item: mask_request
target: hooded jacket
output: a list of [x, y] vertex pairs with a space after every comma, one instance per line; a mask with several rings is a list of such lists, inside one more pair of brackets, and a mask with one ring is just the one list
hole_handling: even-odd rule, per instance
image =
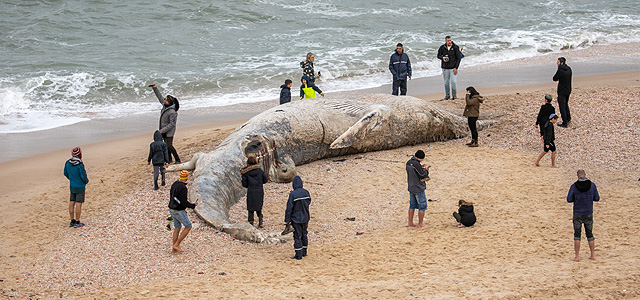
[[393, 80], [406, 80], [407, 78], [412, 76], [412, 72], [411, 65], [408, 55], [403, 52], [400, 56], [395, 50], [390, 58], [389, 65], [389, 69], [393, 75]]
[[85, 192], [85, 186], [89, 181], [82, 160], [76, 157], [73, 157], [66, 161], [64, 169], [64, 176], [69, 179], [70, 183], [70, 192], [76, 194]]
[[556, 73], [553, 78], [553, 81], [558, 81], [557, 92], [559, 94], [567, 95], [571, 93], [572, 85], [571, 87], [572, 75], [572, 71], [569, 66], [565, 64], [561, 64], [558, 68]]
[[543, 137], [543, 141], [545, 145], [549, 145], [555, 141], [555, 136], [554, 127], [553, 123], [548, 120], [547, 119], [546, 125], [545, 123], [544, 130], [542, 135]]
[[310, 218], [309, 207], [311, 200], [309, 192], [303, 188], [303, 184], [301, 179], [298, 175], [292, 180], [292, 185], [294, 190], [290, 192], [288, 200], [285, 214], [285, 218], [284, 222], [287, 223], [293, 222], [294, 223], [307, 223]]
[[484, 101], [483, 97], [479, 95], [475, 95], [471, 96], [471, 97], [467, 94], [465, 98], [466, 104], [463, 114], [464, 117], [479, 117], [479, 110], [480, 104]]
[[[455, 69], [459, 68], [459, 66], [462, 56], [458, 46], [452, 42], [452, 45], [450, 49], [448, 49], [446, 43], [440, 46], [437, 53], [437, 57], [441, 62], [441, 69]], [[450, 57], [449, 58], [449, 62], [445, 62], [441, 59], [446, 56]]]
[[421, 179], [428, 178], [429, 171], [423, 169], [421, 165], [419, 160], [414, 156], [406, 163], [406, 167], [408, 186], [408, 191], [412, 193], [419, 193], [423, 192], [426, 188], [426, 183], [420, 180]]
[[263, 205], [264, 193], [263, 184], [267, 183], [268, 178], [262, 169], [260, 169], [260, 165], [256, 164], [257, 165], [246, 166], [241, 169], [241, 182], [243, 187], [247, 188], [247, 195], [246, 199], [247, 203], [247, 211], [261, 211]]
[[280, 88], [281, 88], [280, 97], [280, 104], [283, 104], [291, 102], [291, 92], [290, 88], [286, 85], [282, 84]]
[[461, 224], [462, 224], [467, 227], [474, 225], [476, 221], [476, 217], [474, 213], [474, 207], [471, 205], [461, 205], [459, 208], [458, 213], [460, 214], [461, 218]]
[[[323, 94], [323, 93], [314, 83], [310, 81], [310, 78], [306, 75], [302, 76], [301, 81], [301, 83], [303, 79], [307, 81], [307, 84], [302, 84], [300, 87], [300, 99], [303, 99], [306, 94], [307, 98], [307, 99], [311, 99], [316, 98], [316, 97], [315, 93], [311, 93], [312, 91], [307, 89], [309, 89], [313, 89], [312, 90], [318, 93]], [[306, 89], [308, 90], [305, 94], [305, 89]]]
[[580, 177], [570, 188], [567, 198], [567, 203], [574, 203], [573, 208], [573, 215], [593, 215], [593, 201], [599, 201], [600, 197], [595, 184], [585, 177]]
[[176, 129], [177, 118], [178, 116], [177, 112], [179, 107], [177, 100], [169, 104], [168, 106], [164, 104], [164, 98], [157, 87], [153, 87], [153, 90], [156, 96], [159, 101], [163, 106], [160, 117], [159, 124], [159, 130], [163, 137], [173, 137]]
[[188, 189], [186, 183], [179, 181], [175, 181], [172, 185], [170, 189], [170, 200], [168, 206], [170, 209], [177, 210], [184, 210], [187, 208], [195, 208], [195, 205], [189, 202], [188, 201]]
[[165, 164], [165, 163], [169, 163], [169, 155], [167, 145], [163, 142], [162, 135], [160, 131], [156, 130], [153, 137], [155, 141], [151, 143], [148, 158], [148, 162], [153, 162], [153, 166], [161, 166]]
[[550, 114], [555, 114], [555, 109], [551, 103], [544, 103], [546, 104], [542, 105], [540, 109], [538, 114], [536, 124], [534, 125], [544, 126], [549, 119]]

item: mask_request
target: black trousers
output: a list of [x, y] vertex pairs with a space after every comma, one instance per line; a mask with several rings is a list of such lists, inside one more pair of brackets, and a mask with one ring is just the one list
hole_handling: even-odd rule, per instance
[[396, 79], [394, 77], [393, 84], [392, 95], [398, 95], [398, 88], [400, 91], [400, 95], [406, 95], [407, 89], [407, 79], [402, 80]]
[[292, 222], [293, 227], [295, 231], [293, 232], [294, 243], [295, 257], [301, 257], [306, 256], [308, 243], [307, 232], [308, 223], [296, 223]]
[[570, 110], [568, 104], [570, 93], [566, 94], [560, 94], [559, 92], [557, 99], [561, 116], [562, 120], [562, 124], [567, 124], [571, 121], [571, 117]]
[[476, 123], [478, 119], [478, 117], [468, 117], [468, 125], [471, 132], [472, 138], [472, 139], [476, 141], [478, 140], [478, 136], [477, 125]]
[[169, 153], [169, 160], [172, 161], [172, 154], [175, 159], [176, 164], [177, 163], [181, 162], [181, 161], [176, 150], [173, 146], [172, 144], [173, 140], [173, 137], [165, 137], [163, 134], [163, 139], [167, 146]]
[[[253, 223], [254, 221], [254, 211], [248, 211], [248, 222]], [[256, 214], [259, 218], [263, 216], [261, 210], [257, 211], [256, 210]]]

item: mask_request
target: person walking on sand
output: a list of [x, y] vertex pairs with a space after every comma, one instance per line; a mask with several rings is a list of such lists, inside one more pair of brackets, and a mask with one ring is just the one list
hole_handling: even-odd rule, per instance
[[586, 178], [586, 174], [584, 170], [581, 169], [577, 171], [577, 181], [571, 185], [568, 193], [567, 200], [568, 203], [573, 203], [573, 216], [574, 238], [574, 245], [575, 257], [571, 260], [575, 261], [579, 261], [579, 255], [582, 225], [584, 224], [585, 231], [590, 251], [590, 259], [595, 261], [595, 248], [594, 237], [592, 232], [593, 226], [593, 202], [599, 201], [600, 197], [595, 184]]
[[474, 211], [473, 202], [468, 202], [464, 200], [459, 200], [458, 205], [458, 212], [453, 212], [454, 217], [459, 224], [458, 227], [462, 228], [463, 227], [468, 227], [473, 226], [476, 222], [476, 217]]
[[[424, 216], [427, 209], [427, 201], [425, 193], [426, 187], [425, 181], [429, 178], [429, 170], [430, 166], [424, 167], [421, 163], [425, 158], [425, 152], [419, 149], [415, 154], [406, 164], [406, 168], [408, 185], [408, 189], [410, 196], [410, 203], [408, 213], [408, 227], [427, 227], [423, 223]], [[413, 221], [415, 209], [419, 209], [418, 216], [418, 223], [416, 226]]]
[[255, 156], [249, 156], [247, 160], [247, 165], [241, 168], [241, 182], [243, 187], [247, 188], [247, 192], [246, 199], [248, 215], [248, 222], [252, 225], [254, 225], [254, 212], [256, 213], [259, 219], [258, 228], [263, 228], [263, 216], [262, 212], [264, 193], [263, 184], [268, 183], [268, 177], [260, 167]]
[[543, 150], [538, 157], [536, 163], [535, 161], [535, 166], [539, 166], [539, 163], [543, 156], [549, 151], [552, 151], [551, 156], [552, 168], [557, 168], [556, 163], [555, 165], [556, 153], [555, 136], [554, 129], [554, 125], [557, 122], [558, 116], [554, 114], [549, 115], [549, 119], [545, 125], [543, 135]]
[[458, 46], [454, 43], [452, 41], [450, 36], [445, 36], [445, 44], [440, 46], [437, 53], [437, 57], [441, 62], [441, 66], [443, 73], [445, 96], [444, 100], [454, 99], [455, 100], [457, 96], [457, 78], [458, 70], [462, 55]]
[[82, 159], [82, 152], [80, 147], [76, 147], [71, 150], [72, 158], [66, 161], [63, 174], [70, 181], [70, 195], [69, 210], [70, 220], [69, 227], [82, 227], [86, 225], [80, 221], [82, 206], [85, 201], [85, 188], [89, 181], [87, 175]]
[[[181, 243], [189, 233], [192, 227], [192, 224], [185, 210], [187, 208], [194, 209], [198, 204], [197, 202], [192, 204], [193, 203], [188, 202], [188, 189], [186, 183], [190, 173], [184, 169], [180, 174], [179, 180], [173, 183], [170, 190], [170, 200], [168, 206], [174, 225], [172, 244], [172, 253], [184, 252], [180, 246]], [[181, 231], [183, 225], [185, 228]]]
[[555, 114], [555, 108], [551, 105], [552, 100], [552, 96], [550, 95], [545, 95], [545, 104], [541, 106], [537, 118], [535, 125], [538, 130], [539, 128], [540, 134], [541, 138], [542, 137], [544, 133], [544, 126], [549, 119], [550, 114]]
[[148, 157], [148, 165], [153, 163], [154, 190], [158, 190], [158, 177], [161, 172], [161, 185], [165, 187], [165, 180], [166, 166], [168, 166], [169, 158], [169, 153], [166, 144], [162, 140], [162, 134], [157, 129], [154, 133], [154, 142], [151, 142]]
[[303, 188], [303, 182], [299, 176], [295, 176], [292, 182], [293, 191], [290, 192], [287, 203], [284, 222], [288, 225], [291, 224], [294, 230], [294, 245], [295, 255], [293, 258], [300, 260], [307, 255], [308, 239], [307, 235], [308, 231], [308, 223], [310, 219], [310, 215], [309, 208], [311, 200], [309, 192]]
[[303, 76], [308, 76], [309, 78], [308, 82], [311, 83], [315, 83], [316, 79], [321, 77], [322, 76], [320, 72], [317, 73], [317, 77], [315, 74], [314, 67], [315, 56], [312, 52], [308, 52], [306, 56], [306, 60], [301, 62], [300, 61], [300, 66], [303, 70]]
[[167, 146], [169, 151], [169, 163], [172, 163], [172, 155], [174, 159], [176, 164], [182, 163], [176, 150], [173, 145], [174, 133], [175, 135], [179, 106], [178, 99], [169, 94], [164, 98], [155, 84], [150, 85], [159, 101], [163, 106], [160, 117], [159, 124], [159, 131], [161, 132], [163, 139]]
[[398, 96], [398, 88], [400, 91], [400, 95], [406, 95], [407, 91], [407, 78], [410, 80], [412, 76], [412, 72], [411, 65], [408, 55], [404, 51], [403, 45], [400, 43], [398, 43], [394, 52], [390, 58], [389, 65], [389, 69], [393, 76], [392, 95]]
[[570, 126], [571, 118], [570, 110], [568, 104], [572, 88], [571, 84], [572, 78], [572, 71], [570, 67], [566, 63], [566, 59], [563, 57], [559, 57], [557, 60], [557, 64], [558, 68], [557, 71], [553, 77], [553, 81], [558, 81], [557, 90], [557, 99], [561, 117], [562, 117], [562, 123], [557, 126], [566, 128]]
[[485, 99], [477, 92], [475, 88], [470, 86], [466, 88], [467, 93], [465, 99], [466, 105], [463, 114], [463, 116], [468, 118], [468, 125], [471, 132], [472, 138], [471, 142], [465, 144], [470, 147], [478, 147], [478, 139], [477, 122], [479, 115], [479, 109], [480, 105]]

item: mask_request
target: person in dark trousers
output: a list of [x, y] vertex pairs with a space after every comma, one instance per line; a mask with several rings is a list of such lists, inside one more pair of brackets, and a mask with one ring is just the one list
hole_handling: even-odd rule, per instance
[[310, 81], [308, 76], [304, 75], [301, 79], [300, 94], [300, 100], [301, 100], [306, 97], [308, 99], [314, 99], [318, 96], [316, 96], [316, 92], [320, 94], [323, 98], [325, 96], [324, 95], [322, 91], [315, 84], [311, 82]]
[[468, 202], [463, 200], [459, 200], [458, 205], [458, 212], [453, 212], [454, 217], [459, 224], [458, 227], [468, 227], [473, 226], [476, 222], [476, 217], [474, 211], [474, 207], [472, 202]]
[[163, 106], [160, 117], [159, 124], [159, 131], [160, 131], [169, 151], [169, 164], [172, 160], [172, 155], [175, 160], [176, 165], [182, 162], [181, 161], [176, 150], [173, 145], [174, 133], [175, 135], [179, 106], [178, 99], [170, 95], [163, 97], [156, 85], [150, 85], [159, 101]]
[[[406, 167], [408, 186], [408, 190], [410, 194], [410, 203], [408, 211], [408, 227], [426, 227], [423, 223], [424, 216], [427, 209], [427, 201], [425, 193], [426, 187], [425, 181], [429, 178], [429, 170], [430, 166], [425, 167], [421, 163], [425, 158], [425, 152], [419, 149], [412, 158], [406, 163]], [[415, 209], [419, 209], [418, 218], [419, 223], [416, 226], [413, 221]]]
[[570, 187], [567, 198], [567, 203], [573, 203], [573, 216], [574, 238], [574, 245], [575, 257], [571, 260], [575, 261], [579, 261], [579, 255], [582, 225], [584, 224], [585, 232], [590, 250], [590, 259], [595, 261], [595, 246], [594, 237], [592, 232], [593, 226], [593, 202], [599, 201], [600, 197], [595, 184], [586, 178], [586, 172], [582, 169], [577, 171], [577, 181]]
[[316, 77], [316, 75], [314, 69], [315, 56], [312, 52], [308, 52], [306, 56], [306, 60], [301, 62], [300, 61], [300, 66], [303, 70], [303, 76], [305, 75], [309, 77], [308, 83], [315, 83], [316, 79], [321, 77], [322, 76], [320, 72], [318, 72]]
[[570, 67], [566, 63], [566, 59], [563, 57], [559, 57], [557, 61], [557, 65], [558, 67], [557, 71], [553, 77], [553, 81], [558, 81], [557, 92], [557, 99], [561, 117], [562, 117], [562, 123], [557, 126], [565, 128], [569, 126], [571, 121], [571, 117], [570, 110], [568, 104], [572, 88], [571, 82], [572, 80], [572, 71]]
[[555, 108], [551, 105], [552, 100], [552, 96], [550, 95], [545, 95], [545, 104], [541, 106], [537, 118], [535, 125], [538, 130], [539, 128], [540, 134], [541, 138], [542, 137], [544, 132], [544, 126], [549, 119], [550, 114], [555, 114]]
[[280, 102], [279, 102], [281, 105], [287, 103], [291, 102], [291, 93], [292, 81], [288, 78], [281, 87], [280, 98]]
[[248, 221], [252, 226], [254, 223], [254, 213], [255, 211], [259, 219], [258, 228], [263, 228], [263, 217], [262, 210], [264, 195], [263, 183], [264, 184], [268, 182], [268, 177], [260, 167], [255, 156], [250, 156], [247, 160], [247, 165], [240, 170], [241, 174], [241, 182], [243, 187], [247, 188], [247, 194], [246, 199], [248, 215]]
[[160, 172], [162, 178], [161, 185], [165, 187], [165, 177], [166, 167], [169, 162], [169, 154], [166, 143], [162, 142], [162, 135], [160, 131], [156, 130], [153, 137], [155, 141], [150, 144], [150, 148], [148, 156], [148, 165], [153, 163], [154, 190], [158, 190], [158, 178]]
[[66, 178], [70, 181], [70, 195], [69, 210], [70, 220], [69, 227], [82, 227], [86, 225], [80, 222], [81, 212], [82, 206], [85, 201], [85, 188], [89, 181], [87, 175], [82, 159], [82, 152], [80, 147], [76, 147], [72, 149], [72, 158], [66, 161], [63, 173]]
[[472, 138], [471, 142], [465, 144], [470, 147], [479, 147], [478, 140], [477, 122], [479, 115], [479, 109], [480, 105], [485, 99], [477, 92], [475, 88], [470, 86], [466, 88], [467, 93], [465, 98], [466, 105], [463, 114], [463, 116], [468, 118], [468, 125], [471, 132]]
[[535, 161], [535, 166], [539, 166], [539, 163], [542, 158], [548, 151], [552, 152], [551, 156], [552, 168], [558, 168], [555, 163], [556, 153], [555, 136], [554, 129], [554, 125], [557, 122], [558, 116], [554, 114], [550, 114], [548, 122], [544, 125], [543, 140], [543, 150], [540, 154], [536, 162]]
[[294, 233], [294, 245], [295, 255], [293, 258], [300, 260], [302, 257], [307, 256], [308, 239], [307, 234], [308, 223], [310, 218], [309, 207], [311, 200], [309, 192], [303, 188], [303, 183], [300, 177], [296, 176], [292, 181], [293, 191], [290, 192], [285, 213], [284, 223], [293, 225]]
[[457, 79], [458, 69], [461, 61], [462, 55], [458, 46], [454, 43], [452, 41], [450, 36], [445, 36], [445, 44], [440, 46], [437, 53], [437, 57], [441, 62], [441, 66], [443, 73], [445, 96], [444, 100], [454, 99], [455, 100], [457, 96]]
[[[188, 202], [188, 189], [186, 183], [190, 173], [184, 169], [180, 174], [179, 180], [173, 183], [170, 190], [170, 199], [168, 207], [174, 224], [173, 238], [172, 241], [172, 253], [184, 252], [180, 246], [181, 243], [189, 233], [192, 227], [192, 223], [189, 219], [185, 209], [188, 208], [194, 209], [197, 205], [197, 203], [193, 203]], [[181, 228], [184, 224], [184, 228], [181, 233]]]
[[396, 47], [396, 51], [391, 55], [389, 63], [389, 69], [393, 76], [392, 95], [398, 95], [398, 90], [400, 90], [400, 95], [406, 95], [407, 91], [407, 78], [410, 80], [412, 76], [412, 72], [410, 60], [408, 56], [404, 51], [403, 45], [399, 42]]

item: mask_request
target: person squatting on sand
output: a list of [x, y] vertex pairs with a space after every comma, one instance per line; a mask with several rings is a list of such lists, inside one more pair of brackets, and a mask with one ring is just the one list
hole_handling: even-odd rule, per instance
[[309, 77], [307, 75], [303, 75], [301, 79], [300, 94], [300, 100], [301, 100], [305, 97], [308, 99], [315, 99], [316, 97], [316, 92], [317, 92], [323, 97], [325, 96], [324, 95], [322, 91], [313, 83], [309, 81]]
[[[180, 246], [181, 243], [189, 233], [192, 227], [192, 224], [185, 210], [187, 208], [193, 209], [197, 206], [197, 202], [192, 204], [193, 203], [188, 202], [188, 189], [186, 183], [189, 177], [189, 172], [183, 169], [180, 173], [179, 180], [173, 183], [170, 189], [170, 200], [168, 206], [174, 225], [172, 244], [172, 252], [184, 252]], [[184, 228], [181, 233], [181, 228], [184, 224]]]
[[154, 190], [159, 190], [158, 182], [159, 173], [161, 173], [161, 185], [165, 187], [165, 179], [166, 167], [169, 162], [169, 153], [166, 144], [162, 140], [162, 135], [160, 131], [156, 130], [153, 137], [155, 142], [150, 143], [150, 148], [148, 156], [148, 165], [153, 163], [153, 170]]
[[322, 76], [320, 72], [318, 72], [317, 77], [316, 77], [314, 69], [314, 66], [315, 56], [312, 52], [308, 52], [306, 56], [306, 60], [301, 62], [300, 61], [300, 66], [303, 70], [303, 76], [308, 76], [309, 78], [308, 82], [311, 83], [315, 83], [316, 78], [318, 78]]
[[458, 212], [453, 212], [453, 216], [459, 224], [458, 223], [458, 227], [468, 227], [473, 226], [476, 222], [476, 217], [474, 213], [474, 208], [472, 202], [468, 202], [464, 200], [459, 200], [458, 205]]
[[[457, 96], [457, 79], [458, 70], [462, 55], [458, 46], [454, 43], [452, 41], [450, 36], [445, 36], [445, 44], [440, 46], [437, 53], [437, 57], [441, 62], [441, 66], [443, 73], [445, 96], [444, 100], [454, 99], [455, 100]], [[451, 88], [451, 94], [450, 91], [450, 86]]]
[[303, 188], [303, 183], [300, 177], [296, 175], [292, 182], [293, 191], [290, 192], [287, 203], [284, 222], [293, 226], [294, 231], [293, 235], [294, 239], [294, 246], [295, 254], [294, 258], [298, 260], [307, 255], [308, 239], [307, 235], [308, 223], [310, 218], [309, 207], [311, 200], [309, 192]]
[[241, 168], [241, 182], [243, 187], [247, 188], [247, 192], [246, 199], [248, 215], [248, 221], [252, 226], [254, 223], [254, 213], [255, 211], [259, 219], [258, 228], [263, 228], [263, 216], [262, 212], [264, 193], [263, 184], [268, 183], [268, 177], [260, 167], [255, 156], [249, 156], [247, 160], [247, 165]]
[[389, 69], [393, 76], [392, 95], [398, 95], [398, 88], [400, 91], [400, 95], [406, 95], [407, 91], [407, 78], [411, 79], [412, 73], [411, 64], [408, 55], [404, 51], [402, 43], [398, 43], [394, 52], [390, 58], [389, 65]]
[[573, 203], [573, 216], [574, 238], [574, 245], [575, 257], [571, 260], [575, 261], [579, 261], [579, 254], [582, 224], [584, 224], [585, 231], [590, 251], [590, 259], [595, 260], [594, 248], [595, 249], [594, 237], [592, 233], [593, 225], [593, 202], [601, 200], [595, 184], [586, 178], [586, 174], [584, 170], [581, 169], [577, 171], [577, 181], [571, 185], [568, 193], [567, 200], [568, 203]]
[[475, 89], [475, 88], [470, 86], [466, 88], [467, 92], [465, 98], [466, 105], [463, 114], [463, 116], [468, 118], [468, 125], [471, 132], [472, 138], [471, 142], [465, 144], [470, 147], [478, 147], [478, 133], [476, 124], [479, 116], [479, 108], [484, 99]]
[[543, 137], [544, 131], [544, 126], [549, 119], [550, 114], [555, 114], [555, 108], [551, 105], [552, 100], [552, 96], [550, 95], [545, 95], [545, 104], [542, 105], [539, 111], [536, 121], [535, 125], [538, 130], [539, 128], [540, 134], [540, 136]]
[[554, 114], [550, 114], [549, 119], [544, 126], [543, 137], [543, 150], [538, 157], [535, 163], [535, 166], [539, 166], [539, 163], [543, 156], [549, 151], [551, 151], [551, 158], [552, 168], [557, 168], [556, 163], [555, 165], [556, 153], [555, 139], [554, 124], [557, 122], [558, 116]]
[[290, 79], [286, 79], [284, 83], [280, 88], [281, 88], [279, 103], [280, 105], [291, 102], [291, 92], [292, 82]]
[[178, 116], [179, 104], [178, 99], [169, 94], [164, 98], [155, 84], [148, 86], [151, 87], [160, 103], [164, 105], [162, 109], [159, 122], [159, 130], [161, 133], [165, 143], [166, 143], [169, 151], [169, 164], [172, 160], [172, 155], [174, 159], [176, 164], [182, 163], [176, 150], [173, 145], [173, 140], [176, 129], [177, 118]]
[[[429, 170], [430, 166], [424, 167], [421, 163], [425, 157], [424, 151], [418, 150], [412, 158], [406, 162], [406, 167], [408, 186], [408, 190], [410, 194], [410, 203], [408, 211], [408, 227], [427, 227], [423, 223], [424, 216], [427, 209], [427, 201], [425, 193], [426, 187], [425, 181], [429, 178]], [[413, 220], [415, 209], [419, 209], [418, 216], [419, 221], [417, 225], [414, 224]]]
[[572, 78], [572, 71], [570, 67], [566, 63], [566, 59], [563, 57], [559, 57], [557, 61], [557, 65], [558, 67], [557, 71], [553, 77], [553, 81], [558, 81], [557, 92], [557, 99], [559, 107], [561, 118], [562, 116], [562, 123], [557, 126], [561, 127], [568, 127], [571, 121], [571, 117], [570, 110], [568, 105], [569, 97], [571, 93], [572, 88], [571, 84]]
[[82, 205], [85, 201], [85, 186], [89, 182], [84, 165], [82, 161], [82, 152], [80, 147], [76, 147], [72, 149], [72, 158], [66, 161], [64, 169], [64, 175], [70, 182], [70, 195], [69, 210], [70, 220], [69, 227], [82, 227], [86, 224], [81, 223], [80, 221]]

